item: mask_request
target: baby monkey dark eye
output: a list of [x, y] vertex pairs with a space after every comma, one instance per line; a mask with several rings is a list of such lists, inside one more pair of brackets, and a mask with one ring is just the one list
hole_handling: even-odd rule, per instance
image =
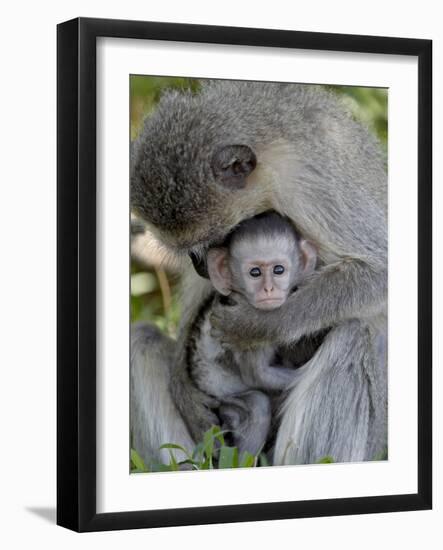
[[256, 278], [261, 276], [261, 270], [257, 267], [253, 267], [249, 272], [249, 273], [251, 276]]
[[285, 270], [285, 268], [281, 265], [276, 265], [273, 270], [274, 274], [279, 275], [283, 274]]

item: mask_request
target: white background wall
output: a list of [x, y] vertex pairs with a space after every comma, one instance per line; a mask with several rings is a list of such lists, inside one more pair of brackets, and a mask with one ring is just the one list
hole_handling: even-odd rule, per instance
[[[298, 30], [430, 38], [434, 40], [434, 128], [435, 182], [434, 207], [435, 219], [443, 204], [441, 182], [443, 174], [441, 155], [443, 144], [442, 106], [443, 88], [443, 32], [438, 2], [429, 0], [394, 2], [375, 0], [361, 4], [356, 1], [338, 0], [301, 3], [278, 0], [261, 5], [258, 1], [165, 0], [156, 2], [68, 0], [64, 2], [18, 2], [4, 4], [1, 15], [1, 75], [0, 100], [1, 158], [0, 216], [1, 236], [0, 305], [1, 321], [0, 370], [2, 378], [0, 386], [1, 449], [0, 454], [0, 543], [6, 548], [25, 548], [27, 544], [39, 548], [92, 548], [99, 544], [109, 547], [157, 548], [174, 544], [181, 548], [195, 548], [206, 545], [213, 549], [231, 547], [266, 548], [281, 543], [292, 548], [336, 549], [440, 548], [442, 543], [443, 491], [439, 466], [442, 462], [441, 418], [443, 409], [438, 400], [443, 385], [439, 367], [441, 348], [438, 339], [441, 328], [441, 315], [436, 312], [434, 325], [435, 413], [434, 511], [240, 524], [77, 535], [55, 526], [55, 233], [56, 23], [78, 16], [84, 16], [291, 29]], [[435, 220], [435, 281], [442, 277], [441, 259], [436, 242], [443, 226]], [[442, 304], [441, 293], [435, 288], [434, 301], [436, 311]]]

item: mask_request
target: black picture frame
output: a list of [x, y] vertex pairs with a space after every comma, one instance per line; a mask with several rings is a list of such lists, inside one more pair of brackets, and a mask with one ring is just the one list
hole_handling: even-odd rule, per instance
[[[432, 44], [430, 40], [334, 34], [117, 20], [79, 18], [57, 25], [57, 58], [57, 179], [58, 183], [57, 216], [57, 316], [57, 524], [78, 531], [93, 531], [293, 518], [431, 509], [432, 503], [432, 261], [432, 188], [431, 183], [432, 167]], [[97, 37], [106, 37], [287, 48], [416, 56], [418, 60], [418, 378], [418, 490], [416, 494], [220, 506], [97, 514], [96, 509], [96, 156], [96, 41]]]

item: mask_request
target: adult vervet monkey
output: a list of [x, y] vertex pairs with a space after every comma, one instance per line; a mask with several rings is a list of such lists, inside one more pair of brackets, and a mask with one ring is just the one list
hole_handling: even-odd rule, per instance
[[[377, 142], [364, 127], [354, 121], [333, 95], [315, 86], [265, 83], [216, 81], [204, 83], [201, 93], [171, 92], [164, 95], [132, 148], [131, 197], [133, 209], [164, 244], [183, 258], [187, 291], [184, 295], [180, 334], [172, 355], [158, 352], [165, 346], [170, 351], [172, 343], [159, 334], [153, 338], [147, 327], [144, 348], [133, 347], [132, 379], [143, 377], [146, 385], [134, 384], [132, 398], [135, 408], [144, 408], [144, 414], [133, 413], [132, 422], [141, 446], [153, 454], [164, 441], [189, 442], [189, 435], [198, 440], [205, 429], [218, 421], [211, 409], [215, 402], [193, 385], [186, 370], [183, 343], [195, 315], [211, 288], [208, 281], [192, 272], [189, 254], [200, 273], [204, 274], [207, 248], [220, 243], [239, 222], [270, 209], [289, 218], [303, 237], [316, 245], [319, 267], [277, 311], [258, 311], [239, 296], [234, 307], [218, 307], [212, 320], [230, 342], [246, 346], [248, 341], [267, 341], [275, 345], [289, 346], [323, 329], [330, 329], [285, 400], [276, 437], [274, 464], [311, 463], [328, 454], [338, 461], [371, 460], [386, 448], [387, 385], [386, 359], [387, 243], [387, 182], [384, 157]], [[165, 406], [159, 415], [148, 400], [153, 391]]]

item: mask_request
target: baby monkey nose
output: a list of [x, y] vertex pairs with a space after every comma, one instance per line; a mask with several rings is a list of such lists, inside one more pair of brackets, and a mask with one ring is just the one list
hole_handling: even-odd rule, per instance
[[272, 277], [269, 273], [265, 271], [264, 275], [263, 286], [264, 291], [268, 294], [272, 292], [273, 290], [273, 282]]

